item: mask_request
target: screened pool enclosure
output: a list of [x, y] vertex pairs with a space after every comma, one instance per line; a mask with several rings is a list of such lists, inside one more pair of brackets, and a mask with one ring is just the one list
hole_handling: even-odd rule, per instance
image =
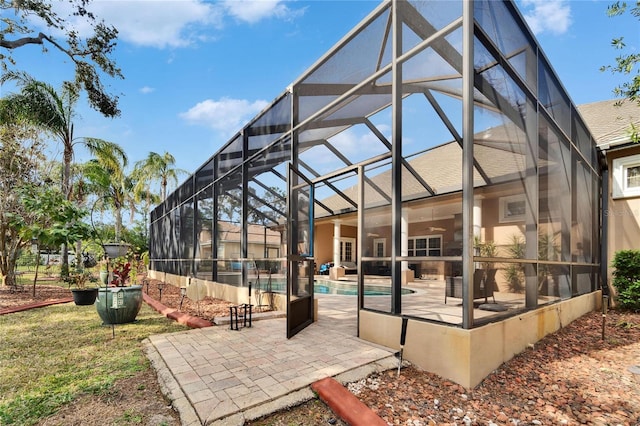
[[[600, 289], [600, 212], [601, 174], [595, 141], [513, 2], [507, 1], [412, 1], [386, 0], [229, 141], [151, 213], [150, 248], [152, 272], [241, 288], [251, 285], [264, 293], [270, 282], [287, 282], [288, 335], [293, 335], [313, 321], [314, 279], [321, 264], [333, 262], [333, 280], [356, 282], [358, 290], [353, 302], [364, 312], [456, 326], [465, 330], [594, 292]], [[388, 288], [386, 295], [366, 295], [363, 289], [372, 285]], [[352, 264], [354, 274], [342, 274]], [[415, 290], [403, 294], [403, 286]]]

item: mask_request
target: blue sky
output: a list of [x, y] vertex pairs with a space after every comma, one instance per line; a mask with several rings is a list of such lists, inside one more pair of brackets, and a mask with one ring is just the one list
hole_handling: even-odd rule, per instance
[[[75, 134], [100, 138], [116, 142], [125, 148], [132, 162], [142, 159], [151, 151], [173, 153], [179, 167], [193, 172], [251, 118], [262, 109], [378, 5], [379, 1], [359, 0], [333, 1], [233, 0], [219, 1], [181, 0], [94, 0], [90, 8], [96, 15], [118, 28], [120, 36], [115, 58], [124, 75], [125, 80], [105, 80], [112, 92], [120, 95], [121, 118], [108, 119], [91, 110], [83, 100], [78, 105]], [[574, 102], [580, 104], [613, 98], [612, 89], [623, 80], [599, 69], [603, 65], [612, 63], [617, 53], [610, 46], [611, 38], [624, 35], [629, 49], [640, 50], [640, 32], [637, 19], [628, 16], [609, 18], [606, 14], [607, 1], [519, 0], [518, 5]], [[45, 55], [36, 45], [18, 49], [14, 55], [19, 67], [56, 87], [65, 79], [71, 78], [72, 68], [65, 58], [52, 49]], [[80, 149], [75, 160], [87, 160]], [[51, 154], [59, 156], [59, 146]]]

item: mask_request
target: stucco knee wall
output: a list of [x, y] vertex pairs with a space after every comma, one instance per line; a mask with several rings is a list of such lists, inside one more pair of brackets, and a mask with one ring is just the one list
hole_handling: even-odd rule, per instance
[[[151, 270], [148, 270], [148, 276], [153, 279], [157, 279], [177, 287], [185, 287], [196, 282], [202, 283], [206, 287], [208, 296], [228, 301], [235, 304], [250, 303], [256, 306], [259, 304], [254, 291], [251, 295], [251, 300], [249, 300], [249, 287], [239, 287], [227, 284], [192, 277], [188, 277]], [[286, 298], [284, 295], [274, 294], [274, 303], [276, 310], [282, 311], [286, 311]]]
[[[473, 388], [495, 369], [547, 335], [556, 331], [583, 315], [601, 307], [601, 293], [598, 291], [520, 314], [501, 321], [469, 330], [417, 320], [409, 319], [403, 357], [418, 367], [455, 382], [467, 388]], [[359, 333], [362, 339], [393, 348], [400, 348], [401, 317], [367, 311], [360, 311]]]

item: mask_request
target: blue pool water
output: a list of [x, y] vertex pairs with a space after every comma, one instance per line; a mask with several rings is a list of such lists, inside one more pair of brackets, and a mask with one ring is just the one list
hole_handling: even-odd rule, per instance
[[[314, 284], [314, 294], [348, 295], [353, 296], [358, 294], [357, 289], [357, 283], [353, 282], [334, 282], [330, 281], [316, 280]], [[390, 296], [390, 288], [385, 286], [377, 285], [371, 285], [365, 284], [365, 296]], [[284, 293], [286, 290], [284, 282], [279, 282], [273, 281], [271, 287], [274, 292]], [[402, 288], [402, 294], [410, 294], [415, 292], [410, 289]], [[262, 290], [266, 292], [266, 283], [262, 285]]]

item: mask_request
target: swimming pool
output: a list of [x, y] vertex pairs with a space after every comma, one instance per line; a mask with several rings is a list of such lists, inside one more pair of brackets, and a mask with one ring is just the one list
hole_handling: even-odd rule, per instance
[[[358, 294], [357, 289], [357, 283], [353, 282], [340, 282], [321, 280], [315, 280], [314, 285], [314, 294], [320, 294], [343, 295], [354, 296]], [[365, 284], [364, 292], [365, 296], [388, 296], [392, 293], [390, 287], [382, 285]], [[271, 290], [278, 293], [285, 293], [286, 289], [286, 283], [282, 281], [272, 281]], [[412, 289], [402, 288], [402, 294], [408, 294], [415, 293]], [[264, 283], [261, 287], [261, 291], [266, 291], [268, 286]]]

